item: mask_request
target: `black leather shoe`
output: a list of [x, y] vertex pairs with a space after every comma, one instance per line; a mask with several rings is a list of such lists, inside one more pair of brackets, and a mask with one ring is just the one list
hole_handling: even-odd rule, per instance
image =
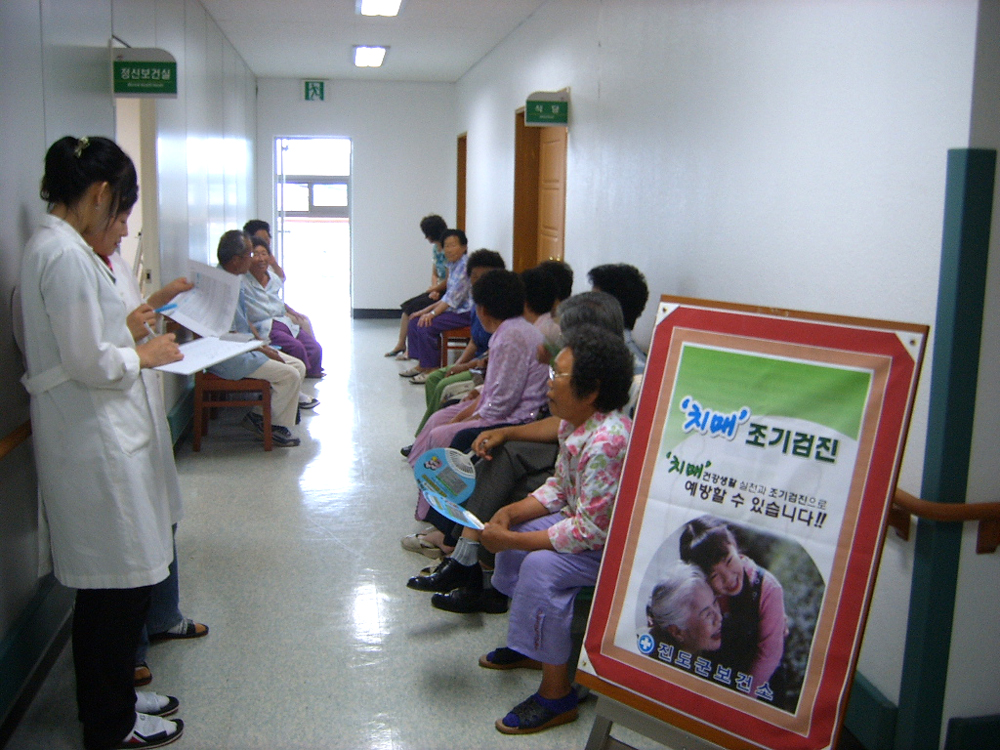
[[492, 614], [501, 614], [508, 611], [508, 599], [505, 595], [493, 588], [486, 589], [467, 587], [453, 589], [447, 593], [435, 593], [430, 603], [436, 608], [455, 613], [475, 613], [480, 612]]
[[407, 583], [407, 587], [417, 590], [432, 592], [446, 592], [458, 587], [464, 586], [473, 587], [477, 584], [482, 587], [482, 573], [479, 565], [466, 566], [461, 564], [449, 557], [444, 560], [431, 575], [419, 575], [411, 577]]
[[403, 457], [408, 457], [412, 450], [414, 444], [410, 444], [405, 446], [400, 449], [400, 452]]

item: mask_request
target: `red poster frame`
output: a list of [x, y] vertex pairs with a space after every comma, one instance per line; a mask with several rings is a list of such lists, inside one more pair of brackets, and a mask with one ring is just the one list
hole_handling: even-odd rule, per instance
[[[842, 723], [878, 566], [928, 332], [928, 326], [739, 305], [664, 295], [654, 333], [631, 438], [577, 674], [579, 683], [724, 748], [765, 748], [769, 750], [817, 750], [834, 746]], [[624, 590], [635, 571], [630, 568], [641, 523], [644, 498], [658, 453], [665, 411], [669, 406], [679, 344], [705, 340], [715, 347], [732, 345], [742, 351], [803, 352], [829, 362], [879, 362], [880, 377], [862, 427], [863, 445], [853, 470], [857, 476], [845, 501], [845, 518], [838, 532], [831, 583], [819, 617], [801, 694], [794, 712], [783, 711], [727, 689], [672, 673], [645, 657], [635, 657], [614, 644], [614, 630], [622, 614]]]

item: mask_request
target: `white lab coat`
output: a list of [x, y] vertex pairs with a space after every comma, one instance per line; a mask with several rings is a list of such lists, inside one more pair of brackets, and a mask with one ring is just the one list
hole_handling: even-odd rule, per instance
[[42, 569], [48, 552], [56, 579], [73, 588], [133, 588], [154, 584], [166, 578], [173, 555], [170, 504], [164, 490], [164, 469], [157, 453], [153, 413], [160, 392], [150, 392], [140, 373], [139, 358], [126, 323], [127, 312], [109, 269], [68, 223], [48, 214], [26, 248], [22, 262], [20, 287], [27, 367], [24, 383], [30, 394], [33, 440], [39, 480]]
[[[150, 369], [142, 369], [141, 375], [149, 395], [154, 428], [153, 439], [156, 443], [154, 452], [161, 464], [163, 472], [162, 489], [169, 503], [172, 524], [177, 524], [183, 516], [182, 499], [173, 451], [173, 444], [163, 399], [160, 373]], [[116, 286], [125, 306], [126, 315], [145, 303], [138, 282], [129, 266], [117, 250], [109, 258], [112, 265]]]

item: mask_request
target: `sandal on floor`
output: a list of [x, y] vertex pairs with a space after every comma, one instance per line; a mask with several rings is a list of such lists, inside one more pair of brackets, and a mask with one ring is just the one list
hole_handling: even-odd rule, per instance
[[401, 544], [404, 550], [421, 554], [431, 559], [439, 559], [445, 555], [440, 548], [428, 541], [423, 533], [415, 533], [402, 537]]
[[413, 367], [398, 374], [402, 377], [407, 378], [412, 378], [418, 375], [422, 372], [418, 367]]
[[502, 719], [498, 719], [495, 724], [498, 731], [507, 734], [525, 734], [537, 732], [556, 726], [574, 721], [578, 718], [577, 699], [576, 693], [572, 691], [567, 696], [556, 700], [545, 699], [536, 693], [515, 707]]
[[538, 670], [542, 669], [542, 663], [507, 647], [501, 647], [480, 657], [479, 664], [482, 668], [501, 670], [508, 670], [521, 668]]
[[405, 348], [396, 348], [384, 354], [385, 358], [391, 358], [395, 357], [400, 354], [405, 352]]
[[171, 743], [182, 737], [184, 724], [182, 720], [170, 720], [137, 712], [134, 726], [130, 733], [118, 744], [114, 746], [114, 750], [127, 750], [141, 748], [157, 748]]
[[167, 717], [176, 713], [179, 709], [180, 703], [176, 697], [158, 694], [154, 692], [144, 691], [136, 691], [136, 697], [135, 710], [139, 713], [146, 714], [152, 716]]
[[420, 385], [425, 384], [428, 378], [429, 373], [422, 372], [409, 379], [412, 384]]
[[195, 622], [189, 618], [184, 618], [177, 625], [166, 631], [154, 634], [150, 634], [149, 639], [152, 642], [174, 639], [191, 639], [200, 638], [208, 635], [209, 629], [206, 625]]

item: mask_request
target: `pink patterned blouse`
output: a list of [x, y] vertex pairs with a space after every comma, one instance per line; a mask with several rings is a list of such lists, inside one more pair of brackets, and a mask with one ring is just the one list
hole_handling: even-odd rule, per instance
[[597, 412], [575, 431], [570, 423], [562, 420], [559, 430], [560, 451], [556, 462], [555, 473], [546, 483], [533, 492], [532, 496], [551, 512], [561, 512], [565, 517], [548, 529], [549, 538], [556, 552], [571, 553], [602, 549], [605, 544], [610, 518], [628, 443], [631, 420], [619, 411], [606, 413]]

